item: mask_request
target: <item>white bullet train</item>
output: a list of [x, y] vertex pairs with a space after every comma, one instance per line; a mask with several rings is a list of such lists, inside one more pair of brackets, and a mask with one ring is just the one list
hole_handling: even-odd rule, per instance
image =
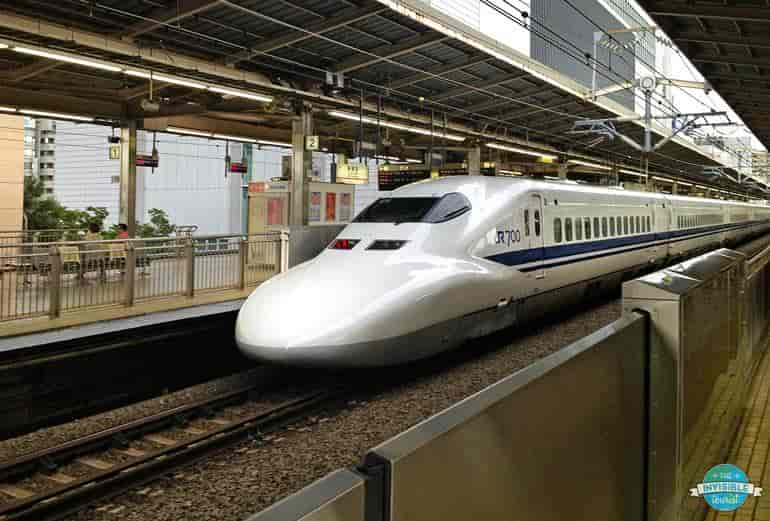
[[644, 271], [705, 250], [748, 239], [770, 229], [770, 206], [524, 179], [476, 176], [443, 178], [410, 184], [371, 204], [316, 258], [297, 266], [257, 287], [240, 309], [236, 326], [236, 343], [247, 356], [263, 361], [300, 366], [380, 366], [409, 362], [459, 346], [468, 339], [528, 321], [604, 291]]

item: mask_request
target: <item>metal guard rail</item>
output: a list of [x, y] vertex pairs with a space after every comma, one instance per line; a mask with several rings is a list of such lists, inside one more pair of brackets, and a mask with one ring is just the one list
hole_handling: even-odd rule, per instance
[[194, 297], [197, 293], [244, 289], [255, 286], [274, 275], [288, 269], [289, 232], [282, 231], [248, 236], [234, 235], [214, 235], [191, 237], [169, 237], [100, 241], [67, 241], [44, 243], [0, 244], [0, 322], [41, 316], [58, 317], [64, 312], [99, 309], [110, 306], [133, 306], [138, 303], [174, 297]]

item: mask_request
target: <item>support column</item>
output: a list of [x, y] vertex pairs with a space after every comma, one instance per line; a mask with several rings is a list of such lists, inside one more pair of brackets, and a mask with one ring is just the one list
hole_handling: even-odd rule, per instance
[[567, 180], [568, 169], [568, 165], [566, 161], [566, 159], [558, 164], [558, 178], [561, 180]]
[[307, 225], [308, 221], [307, 211], [309, 195], [309, 180], [312, 169], [312, 151], [306, 151], [305, 140], [306, 136], [312, 135], [312, 114], [309, 106], [303, 105], [292, 123], [292, 163], [290, 187], [290, 201], [289, 224], [298, 226]]
[[479, 146], [474, 146], [469, 148], [467, 156], [468, 173], [472, 176], [477, 175], [481, 175], [481, 150]]
[[677, 195], [678, 193], [678, 185], [675, 181], [672, 186], [672, 195]]
[[127, 224], [129, 236], [134, 238], [136, 230], [136, 202], [137, 184], [136, 173], [137, 137], [137, 128], [135, 120], [131, 120], [121, 128], [121, 159], [119, 211], [119, 221], [123, 223]]
[[618, 163], [612, 163], [612, 168], [610, 172], [611, 176], [611, 182], [610, 184], [614, 186], [619, 186], [619, 168], [617, 164]]

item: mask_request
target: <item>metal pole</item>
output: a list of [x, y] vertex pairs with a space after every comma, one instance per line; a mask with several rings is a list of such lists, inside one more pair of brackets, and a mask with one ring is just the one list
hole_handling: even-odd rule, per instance
[[135, 120], [130, 120], [127, 124], [121, 128], [121, 148], [120, 197], [120, 212], [119, 210], [120, 221], [128, 226], [128, 232], [130, 237], [134, 237], [136, 230], [136, 194], [137, 184], [136, 173], [137, 133], [137, 126]]
[[648, 89], [645, 92], [645, 139], [644, 152], [648, 153], [652, 151], [652, 137], [651, 133], [652, 111], [652, 90]]
[[298, 116], [292, 121], [292, 167], [290, 187], [290, 201], [289, 224], [295, 226], [307, 225], [307, 211], [309, 192], [309, 186], [308, 171], [312, 169], [312, 152], [305, 150], [305, 136], [312, 134], [312, 115], [309, 108], [303, 105], [300, 109]]
[[61, 254], [58, 247], [51, 247], [49, 254], [51, 264], [49, 300], [49, 314], [51, 319], [60, 317], [61, 307], [60, 293], [62, 273], [62, 263]]
[[185, 242], [185, 257], [187, 268], [187, 283], [186, 292], [188, 297], [194, 297], [195, 293], [195, 261], [193, 240], [189, 237]]
[[240, 245], [240, 264], [241, 268], [240, 279], [240, 289], [244, 290], [246, 287], [248, 263], [248, 250], [249, 242], [247, 237], [243, 237], [245, 238], [241, 238]]
[[135, 302], [136, 267], [137, 263], [136, 251], [134, 243], [128, 240], [125, 244], [126, 255], [125, 260], [126, 264], [125, 269], [125, 287], [124, 304], [127, 308], [133, 306]]
[[279, 265], [279, 272], [282, 273], [289, 270], [289, 266], [290, 232], [286, 230], [283, 230], [280, 235], [279, 256], [280, 254]]

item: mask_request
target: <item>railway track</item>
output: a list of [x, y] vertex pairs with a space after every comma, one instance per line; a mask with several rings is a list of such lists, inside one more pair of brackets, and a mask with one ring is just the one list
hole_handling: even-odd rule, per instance
[[342, 388], [328, 389], [296, 390], [293, 395], [263, 400], [254, 400], [254, 394], [263, 390], [252, 385], [237, 390], [174, 408], [8, 461], [0, 463], [0, 521], [57, 519], [95, 502], [139, 486], [207, 456], [255, 433], [266, 434], [304, 417], [344, 396]]

